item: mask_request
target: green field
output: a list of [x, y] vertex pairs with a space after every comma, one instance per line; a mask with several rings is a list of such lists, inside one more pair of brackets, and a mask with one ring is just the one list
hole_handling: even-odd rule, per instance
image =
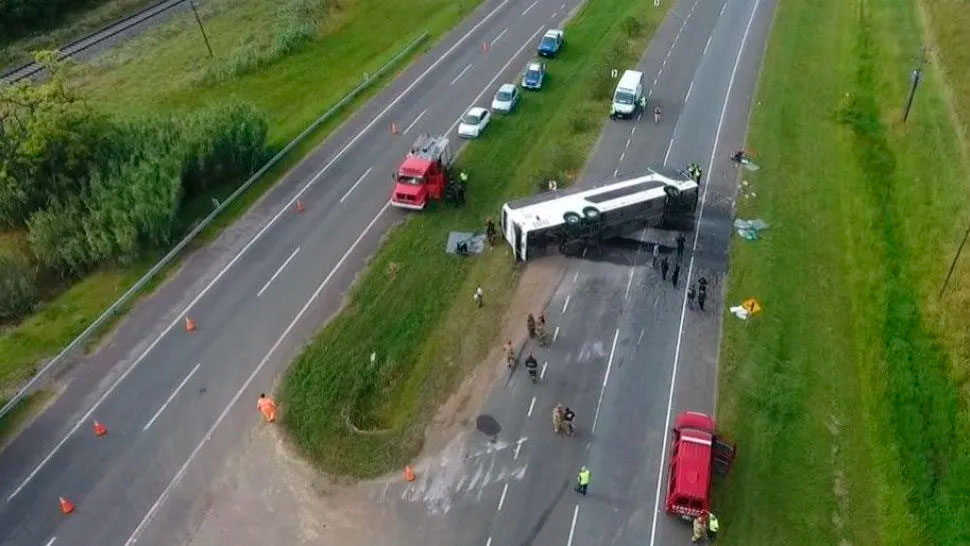
[[[98, 105], [121, 116], [187, 111], [230, 98], [239, 98], [255, 104], [269, 116], [271, 145], [278, 150], [361, 81], [365, 72], [373, 73], [424, 31], [430, 32], [425, 49], [477, 5], [480, 0], [420, 0], [405, 4], [383, 0], [318, 0], [317, 4], [328, 7], [319, 24], [318, 35], [300, 50], [233, 80], [208, 85], [202, 78], [209, 64], [230, 62], [248, 42], [265, 45], [269, 40], [256, 34], [266, 34], [274, 15], [273, 5], [255, 0], [211, 0], [201, 10], [216, 56], [209, 62], [194, 19], [188, 14], [151, 30], [109, 52], [91, 66], [81, 66], [73, 82]], [[49, 296], [32, 315], [17, 324], [8, 325], [0, 335], [0, 399], [10, 395], [41, 359], [52, 356], [88, 325], [139, 278], [158, 256], [153, 255], [128, 266], [107, 266], [74, 283], [52, 278], [43, 289]], [[209, 240], [240, 215], [297, 162], [325, 138], [359, 106], [382, 87], [423, 50], [420, 46], [410, 57], [406, 58], [316, 131], [222, 214], [203, 235]], [[209, 212], [211, 198], [224, 199], [235, 187], [221, 187], [184, 205], [180, 214], [186, 226]], [[5, 234], [0, 248], [20, 244], [17, 234]]]
[[[751, 184], [738, 202], [738, 218], [763, 217], [772, 227], [761, 241], [734, 240], [731, 257], [729, 303], [753, 296], [763, 302], [764, 312], [746, 325], [726, 314], [720, 376], [718, 417], [722, 431], [738, 442], [740, 457], [732, 475], [718, 485], [715, 502], [726, 544], [970, 544], [970, 442], [967, 400], [970, 270], [965, 256], [942, 300], [937, 295], [970, 217], [970, 178], [955, 119], [968, 119], [967, 26], [936, 20], [938, 41], [930, 44], [944, 61], [943, 68], [962, 95], [948, 105], [938, 64], [928, 64], [909, 121], [901, 122], [910, 74], [925, 39], [916, 0], [859, 1], [823, 0], [808, 2], [779, 0], [747, 141], [762, 169], [740, 175]], [[969, 3], [937, 1], [935, 15], [955, 10], [968, 22]]]
[[[441, 251], [450, 229], [482, 230], [485, 216], [497, 217], [500, 205], [511, 197], [532, 194], [549, 179], [570, 180], [580, 169], [607, 119], [613, 81], [606, 77], [612, 67], [633, 65], [665, 11], [652, 8], [652, 0], [591, 0], [567, 28], [568, 45], [561, 57], [548, 63], [547, 84], [540, 93], [527, 93], [514, 115], [495, 119], [482, 139], [471, 142], [461, 155], [460, 166], [469, 173], [468, 205], [463, 209], [435, 207], [414, 215], [391, 235], [351, 293], [346, 308], [313, 341], [285, 376], [282, 389], [283, 424], [298, 446], [314, 462], [329, 472], [370, 477], [401, 466], [421, 449], [424, 429], [438, 406], [499, 341], [500, 322], [514, 291], [519, 272], [503, 244], [476, 258], [460, 259]], [[477, 285], [483, 286], [487, 304], [477, 310], [471, 297]], [[359, 435], [347, 422], [358, 429], [376, 433]], [[371, 352], [378, 353], [374, 366], [369, 361]]]

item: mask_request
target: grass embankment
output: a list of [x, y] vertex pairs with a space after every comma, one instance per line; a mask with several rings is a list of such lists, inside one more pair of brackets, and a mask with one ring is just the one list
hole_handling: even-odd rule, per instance
[[[738, 441], [741, 455], [733, 474], [717, 491], [716, 505], [724, 525], [725, 544], [970, 544], [970, 442], [967, 407], [968, 266], [965, 255], [950, 292], [940, 301], [936, 297], [970, 215], [967, 168], [936, 65], [928, 65], [907, 124], [901, 121], [909, 74], [924, 39], [914, 0], [800, 2], [780, 1], [751, 122], [749, 146], [759, 153], [760, 172], [743, 174], [758, 195], [739, 202], [738, 217], [762, 217], [773, 226], [762, 241], [733, 244], [728, 304], [753, 295], [764, 302], [764, 314], [745, 325], [726, 315], [718, 413], [722, 430]], [[943, 60], [965, 56], [966, 26], [961, 41], [950, 37], [937, 43]], [[965, 65], [949, 67], [959, 80], [956, 89], [966, 89], [970, 78]], [[964, 117], [969, 114], [964, 96], [956, 104]]]
[[0, 69], [11, 68], [30, 62], [34, 51], [45, 49], [53, 49], [73, 41], [138, 11], [158, 0], [103, 0], [99, 2], [94, 2], [62, 15], [62, 19], [56, 28], [49, 29], [9, 41], [0, 38]]
[[[321, 24], [318, 35], [297, 52], [231, 80], [208, 85], [203, 79], [209, 66], [194, 18], [189, 13], [158, 27], [108, 53], [90, 68], [84, 67], [76, 82], [93, 101], [120, 115], [136, 115], [190, 110], [231, 97], [252, 102], [269, 116], [271, 146], [280, 148], [359, 83], [365, 72], [373, 73], [426, 29], [430, 35], [424, 46], [429, 46], [478, 4], [478, 0], [426, 0], [404, 3], [387, 0], [333, 0]], [[33, 372], [39, 360], [56, 354], [149, 269], [153, 255], [132, 265], [105, 267], [73, 284], [54, 283], [45, 289], [57, 293], [27, 318], [0, 333], [0, 393], [9, 395]], [[274, 15], [274, 4], [250, 0], [213, 0], [201, 8], [216, 55], [215, 63], [231, 63], [257, 34], [266, 34]], [[317, 130], [221, 215], [205, 234], [209, 239], [238, 217], [304, 155], [323, 140], [359, 106], [408, 65], [405, 58]], [[211, 211], [211, 198], [224, 199], [234, 188], [225, 186], [182, 206], [186, 226]], [[412, 57], [422, 52], [419, 46]]]
[[[435, 207], [413, 216], [390, 236], [350, 294], [346, 308], [313, 341], [285, 376], [282, 392], [285, 428], [310, 459], [333, 473], [370, 477], [400, 466], [420, 450], [424, 429], [434, 412], [471, 368], [480, 363], [490, 349], [499, 344], [500, 320], [515, 289], [518, 273], [503, 243], [479, 257], [460, 259], [442, 251], [449, 230], [480, 231], [487, 215], [497, 220], [501, 204], [510, 198], [535, 193], [538, 184], [549, 179], [568, 180], [579, 170], [607, 118], [612, 81], [605, 76], [611, 68], [633, 65], [664, 12], [652, 7], [652, 0], [591, 0], [567, 28], [567, 44], [561, 57], [548, 63], [547, 84], [539, 93], [527, 93], [514, 114], [495, 119], [482, 139], [468, 144], [459, 161], [470, 177], [468, 205], [462, 209]], [[484, 288], [486, 307], [477, 309], [471, 297], [478, 284]], [[353, 433], [349, 424], [373, 434]], [[369, 362], [372, 351], [378, 355], [373, 365]]]

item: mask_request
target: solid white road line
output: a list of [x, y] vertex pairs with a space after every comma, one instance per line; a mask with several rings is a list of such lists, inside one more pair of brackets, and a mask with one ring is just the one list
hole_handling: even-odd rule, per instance
[[373, 167], [369, 167], [362, 175], [361, 174], [355, 182], [351, 187], [339, 201], [341, 203], [353, 192], [363, 179], [367, 177], [368, 174], [372, 171]]
[[76, 423], [12, 493], [7, 498], [8, 502], [13, 499], [53, 456], [57, 453], [64, 444], [90, 417], [119, 384], [127, 377], [172, 328], [182, 322], [184, 316], [222, 277], [235, 263], [279, 218], [283, 214], [290, 209], [293, 205], [319, 178], [334, 163], [368, 131], [392, 108], [449, 55], [464, 43], [467, 38], [512, 0], [503, 0], [435, 61], [410, 84], [351, 140], [271, 219], [203, 289], [163, 331], [115, 381]]
[[150, 427], [188, 381], [200, 367], [200, 363], [197, 363], [193, 369], [189, 373], [172, 392], [170, 395], [162, 405], [155, 413], [143, 428], [143, 432], [148, 430]]
[[567, 546], [571, 546], [573, 541], [574, 533], [578, 515], [579, 507], [578, 503], [575, 507], [569, 534], [567, 542]]
[[407, 134], [412, 127], [426, 114], [427, 110], [427, 108], [421, 112], [404, 130], [402, 134]]
[[44, 545], [46, 546], [52, 546], [56, 540], [56, 536], [52, 536], [50, 540]]
[[567, 296], [564, 302], [561, 313], [565, 313], [569, 303], [571, 295], [567, 295]]
[[713, 31], [707, 40], [704, 48], [702, 52], [702, 57], [705, 55], [710, 44], [713, 35]]
[[664, 156], [663, 164], [666, 165], [668, 159], [671, 151], [672, 149], [673, 139], [672, 137], [670, 141], [669, 141], [667, 149]]
[[601, 405], [610, 374], [615, 351], [616, 345], [618, 339], [619, 329], [616, 329], [606, 371], [604, 375], [602, 386], [595, 412], [593, 424], [591, 428], [591, 433], [596, 431], [595, 430]]
[[266, 354], [222, 411], [204, 436], [157, 499], [125, 543], [125, 546], [129, 546], [135, 543], [151, 521], [158, 510], [171, 493], [172, 489], [178, 484], [192, 462], [242, 395], [298, 322], [305, 314], [338, 270], [377, 221], [386, 212], [390, 205], [388, 200], [328, 274], [270, 348]]
[[507, 492], [509, 485], [507, 481], [504, 485], [502, 492], [497, 509], [497, 511], [501, 511], [502, 507], [503, 507]]
[[[654, 546], [656, 542], [656, 533], [666, 457], [666, 449], [669, 438], [669, 431], [677, 373], [687, 307], [687, 301], [685, 292], [681, 315], [667, 404], [661, 457], [658, 472], [654, 511], [652, 521], [650, 539], [650, 546]], [[753, 21], [761, 1], [756, 0], [747, 24], [735, 61], [724, 100], [716, 131], [708, 169], [708, 177], [714, 162], [722, 126], [736, 74]], [[692, 252], [685, 283], [689, 285], [694, 266], [694, 254], [693, 250], [697, 245], [699, 230], [695, 230], [695, 236], [691, 248]], [[705, 185], [701, 200], [701, 204], [696, 224], [701, 225], [708, 187], [709, 183]]]
[[536, 399], [536, 398], [537, 397], [533, 396], [531, 401], [527, 415], [527, 417], [531, 417], [534, 407]]
[[523, 17], [525, 15], [535, 7], [538, 2], [538, 0], [534, 0], [522, 13]]
[[517, 459], [519, 455], [522, 444], [526, 441], [527, 441], [527, 437], [521, 437], [517, 442], [516, 449], [515, 447], [513, 460], [517, 460]]
[[486, 546], [491, 546], [492, 539], [491, 536], [489, 536], [486, 543]]
[[684, 103], [686, 104], [688, 101], [691, 94], [694, 82], [693, 79], [690, 83], [688, 90], [685, 96]]
[[274, 273], [271, 277], [263, 286], [257, 293], [257, 297], [261, 296], [261, 295], [277, 277], [280, 273], [288, 264], [292, 259], [299, 251], [301, 247], [297, 247]]
[[557, 326], [554, 332], [553, 342], [555, 342], [557, 340], [560, 329], [560, 328], [561, 327]]
[[494, 45], [496, 43], [508, 32], [508, 28], [506, 28], [493, 39], [490, 43], [490, 45]]
[[543, 363], [543, 366], [540, 375], [540, 380], [544, 379], [544, 376], [547, 368], [548, 362], [549, 361], [547, 361]]
[[[540, 26], [519, 48], [509, 59], [491, 80], [465, 109], [466, 111], [477, 103], [480, 99], [489, 89], [508, 67], [534, 39], [535, 36], [544, 28]], [[460, 121], [459, 117], [449, 128], [444, 134], [449, 134], [453, 131]]]
[[454, 85], [471, 67], [472, 65], [470, 62], [450, 83], [450, 85]]

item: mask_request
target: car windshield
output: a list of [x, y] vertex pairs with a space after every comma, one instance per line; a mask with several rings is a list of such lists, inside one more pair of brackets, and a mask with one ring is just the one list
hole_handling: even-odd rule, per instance
[[479, 116], [471, 113], [466, 113], [462, 118], [462, 123], [473, 125], [477, 125], [480, 120]]
[[526, 79], [533, 81], [538, 80], [539, 78], [539, 74], [540, 74], [539, 70], [533, 69], [531, 69], [526, 72]]
[[554, 48], [556, 41], [554, 37], [547, 36], [542, 39], [540, 43], [540, 47], [545, 48]]
[[509, 91], [502, 90], [504, 91], [499, 91], [496, 96], [496, 98], [500, 101], [510, 101], [512, 98], [512, 93]]
[[396, 182], [403, 184], [415, 186], [420, 186], [423, 182], [423, 177], [414, 177], [403, 175], [399, 175]]
[[635, 97], [633, 93], [626, 91], [620, 91], [618, 90], [615, 95], [614, 102], [621, 104], [633, 104], [635, 101]]

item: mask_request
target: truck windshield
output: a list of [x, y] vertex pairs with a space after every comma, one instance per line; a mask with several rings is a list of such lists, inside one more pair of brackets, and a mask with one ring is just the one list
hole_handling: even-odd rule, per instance
[[617, 90], [614, 97], [614, 102], [620, 104], [634, 104], [635, 100], [634, 94], [628, 91], [624, 90]]
[[410, 185], [415, 186], [420, 186], [423, 182], [423, 177], [413, 177], [402, 174], [398, 176], [397, 181], [398, 183]]

